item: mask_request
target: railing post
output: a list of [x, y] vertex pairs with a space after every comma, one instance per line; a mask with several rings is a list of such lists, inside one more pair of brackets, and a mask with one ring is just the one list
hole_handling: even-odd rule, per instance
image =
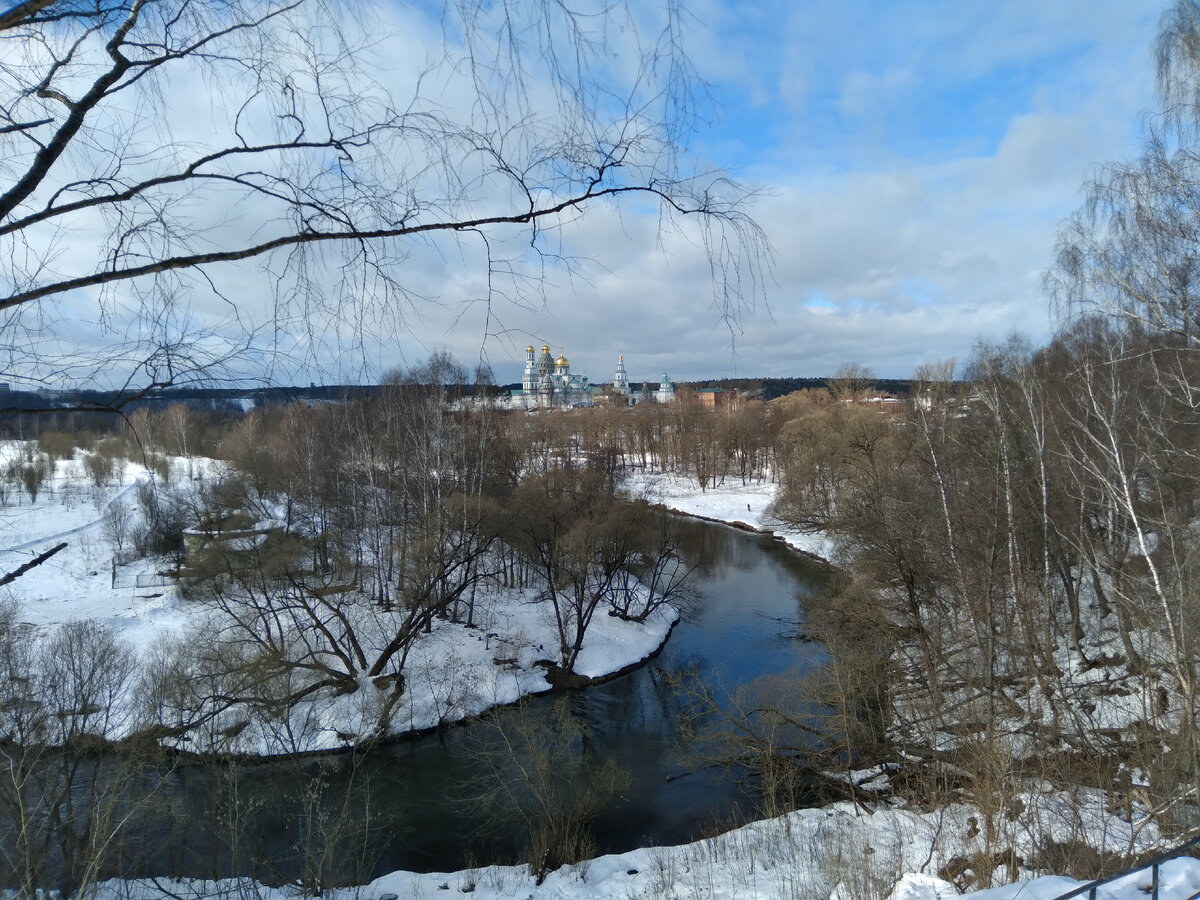
[[[1089, 900], [1096, 900], [1098, 887], [1133, 873], [1142, 872], [1147, 868], [1151, 868], [1152, 882], [1150, 890], [1151, 900], [1158, 900], [1160, 876], [1159, 868], [1162, 863], [1179, 857], [1187, 850], [1200, 844], [1200, 833], [1182, 844], [1153, 858], [1134, 869], [1129, 869], [1091, 882], [1059, 896], [1054, 900], [1071, 900], [1081, 896], [1086, 892]], [[1200, 892], [1191, 895], [1190, 900], [1200, 900]]]

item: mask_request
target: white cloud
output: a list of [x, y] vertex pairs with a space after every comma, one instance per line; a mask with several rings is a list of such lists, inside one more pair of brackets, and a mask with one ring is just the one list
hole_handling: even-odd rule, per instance
[[907, 67], [893, 67], [881, 72], [854, 70], [842, 81], [840, 92], [840, 107], [843, 115], [856, 118], [868, 118], [879, 117], [901, 104], [910, 102], [913, 92], [918, 86], [918, 79], [914, 71]]
[[[848, 360], [864, 363], [884, 375], [905, 376], [919, 363], [968, 355], [978, 336], [1002, 337], [1014, 329], [1044, 340], [1051, 324], [1038, 282], [1050, 259], [1056, 223], [1080, 203], [1082, 179], [1095, 164], [1132, 153], [1133, 122], [1150, 99], [1148, 47], [1156, 15], [1122, 5], [1029, 3], [973, 9], [933, 4], [766, 9], [734, 22], [746, 6], [724, 7], [721, 54], [704, 53], [700, 60], [729, 84], [743, 84], [748, 108], [758, 105], [765, 90], [779, 98], [767, 111], [796, 142], [793, 148], [764, 147], [750, 175], [765, 188], [754, 210], [777, 251], [775, 281], [768, 293], [769, 306], [746, 318], [742, 332], [730, 332], [713, 311], [703, 254], [677, 234], [656, 243], [654, 222], [593, 212], [563, 236], [568, 246], [604, 262], [607, 268], [585, 265], [587, 280], [554, 279], [546, 311], [508, 313], [506, 323], [566, 351], [575, 369], [605, 379], [621, 351], [634, 378], [655, 377], [663, 368], [676, 377], [828, 374]], [[883, 144], [870, 118], [900, 114], [925, 91], [947, 90], [966, 79], [1024, 78], [1036, 73], [1030, 94], [1001, 123], [995, 138], [912, 157]], [[839, 111], [868, 121], [865, 132], [839, 130], [821, 107], [821, 94], [837, 96]], [[773, 11], [779, 13], [771, 33], [792, 36], [774, 65], [770, 43], [754, 41]], [[522, 336], [509, 363], [502, 340], [488, 349], [508, 379], [517, 378]], [[811, 147], [831, 147], [861, 165], [824, 166]], [[1072, 55], [1069, 65], [1046, 62], [1065, 48]], [[870, 142], [866, 153], [846, 149], [841, 142]], [[845, 73], [832, 83], [817, 81], [838, 70]]]
[[[779, 375], [819, 375], [856, 360], [885, 375], [906, 376], [918, 363], [967, 354], [977, 335], [999, 336], [1016, 327], [1043, 339], [1050, 325], [1037, 277], [1049, 262], [1056, 222], [1079, 204], [1081, 179], [1098, 163], [1129, 154], [1136, 115], [1150, 100], [1149, 44], [1157, 15], [1125, 0], [1043, 2], [1033, 0], [969, 7], [955, 2], [806, 4], [708, 1], [689, 5], [699, 25], [691, 34], [699, 71], [730, 106], [718, 111], [719, 130], [703, 138], [706, 151], [739, 160], [745, 175], [765, 190], [752, 209], [778, 252], [768, 306], [744, 317], [741, 331], [729, 329], [714, 308], [708, 263], [690, 226], [660, 235], [656, 211], [598, 206], [566, 224], [545, 249], [576, 256], [573, 266], [535, 256], [513, 235], [496, 235], [495, 255], [519, 255], [528, 269], [545, 265], [545, 284], [502, 282], [490, 310], [482, 244], [477, 239], [429, 241], [395, 248], [405, 286], [418, 298], [408, 308], [386, 310], [367, 302], [363, 316], [340, 316], [336, 302], [308, 331], [290, 329], [281, 338], [286, 378], [360, 378], [364, 359], [377, 372], [447, 347], [467, 363], [489, 358], [503, 380], [517, 380], [525, 343], [547, 341], [595, 380], [610, 379], [618, 352], [624, 354], [632, 378]], [[437, 24], [408, 6], [381, 4], [372, 23], [373, 50], [359, 61], [374, 77], [404, 94], [442, 36]], [[220, 87], [194, 73], [170, 84], [173, 132], [198, 147], [215, 138], [225, 125]], [[213, 274], [244, 320], [261, 324], [273, 315], [269, 280], [245, 268]], [[248, 220], [217, 192], [193, 199], [197, 221], [219, 222], [225, 238], [248, 235]], [[229, 306], [198, 290], [191, 302], [193, 320], [219, 331], [231, 327]], [[467, 102], [468, 85], [448, 76], [431, 87], [439, 105], [451, 111]], [[331, 254], [316, 288], [332, 297], [338, 260]], [[95, 240], [90, 220], [71, 238], [80, 244]], [[609, 63], [617, 70], [628, 62], [628, 54]], [[372, 284], [354, 287], [369, 299]]]

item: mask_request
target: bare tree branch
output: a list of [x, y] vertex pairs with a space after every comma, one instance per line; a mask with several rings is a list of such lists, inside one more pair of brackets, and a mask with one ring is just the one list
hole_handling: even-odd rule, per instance
[[[576, 247], [549, 253], [546, 236], [605, 204], [658, 212], [665, 227], [687, 227], [710, 258], [718, 313], [732, 323], [760, 288], [767, 243], [744, 209], [750, 193], [700, 161], [684, 159], [702, 87], [683, 50], [683, 26], [669, 10], [659, 32], [639, 33], [645, 24], [621, 5], [455, 1], [440, 11], [326, 5], [315, 0], [209, 4], [191, 0], [140, 0], [89, 7], [63, 0], [29, 0], [0, 15], [0, 190], [0, 309], [13, 314], [3, 331], [78, 320], [81, 307], [98, 326], [135, 332], [142, 321], [166, 328], [143, 351], [148, 359], [174, 340], [164, 313], [216, 298], [230, 315], [209, 333], [236, 346], [230, 335], [248, 327], [279, 348], [298, 341], [319, 348], [327, 330], [356, 322], [359, 343], [370, 329], [402, 325], [406, 314], [438, 296], [412, 276], [411, 260], [441, 236], [487, 240], [487, 301], [523, 299], [552, 266], [571, 266]], [[414, 27], [441, 28], [442, 45], [427, 39], [427, 59], [385, 70], [397, 14]], [[60, 381], [77, 363], [55, 360], [46, 342], [16, 358]], [[235, 270], [242, 291], [270, 290], [270, 302], [247, 303], [218, 284]], [[189, 116], [175, 110], [180, 103], [204, 105]]]

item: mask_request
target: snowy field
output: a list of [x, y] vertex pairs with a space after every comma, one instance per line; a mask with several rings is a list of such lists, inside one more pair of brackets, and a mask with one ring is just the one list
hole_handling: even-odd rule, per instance
[[[68, 546], [3, 589], [20, 602], [20, 621], [43, 631], [73, 620], [88, 619], [103, 622], [135, 646], [143, 648], [166, 635], [180, 632], [188, 615], [172, 589], [137, 589], [137, 576], [153, 576], [157, 561], [144, 559], [119, 568], [120, 583], [134, 586], [113, 588], [113, 558], [116, 550], [104, 527], [103, 516], [109, 506], [136, 507], [136, 486], [150, 476], [141, 465], [126, 464], [123, 474], [102, 486], [91, 485], [79, 460], [60, 460], [32, 503], [25, 491], [11, 489], [0, 512], [0, 572], [11, 572], [62, 541]], [[19, 447], [11, 443], [0, 451], [0, 459], [12, 457]]]
[[831, 560], [833, 553], [832, 542], [822, 533], [803, 532], [787, 526], [770, 516], [768, 509], [775, 496], [776, 484], [769, 482], [752, 483], [743, 486], [737, 478], [720, 485], [702, 490], [693, 478], [661, 473], [640, 473], [631, 477], [625, 485], [631, 494], [644, 497], [651, 502], [682, 513], [741, 526], [776, 535], [793, 548], [825, 560]]
[[[149, 558], [113, 567], [117, 549], [104, 516], [111, 507], [124, 506], [136, 517], [137, 487], [151, 477], [144, 467], [130, 463], [107, 484], [92, 485], [80, 460], [60, 460], [33, 500], [22, 490], [11, 486], [0, 510], [0, 574], [13, 572], [62, 541], [68, 546], [1, 589], [0, 597], [11, 597], [19, 603], [18, 622], [41, 636], [74, 619], [100, 621], [144, 658], [152, 649], [195, 636], [209, 611], [199, 603], [182, 598], [172, 581], [157, 574], [168, 567], [168, 560]], [[393, 718], [393, 733], [422, 730], [476, 715], [497, 704], [514, 703], [521, 696], [551, 689], [537, 660], [556, 658], [558, 638], [549, 604], [532, 602], [529, 592], [511, 591], [478, 597], [477, 629], [441, 620], [414, 647], [405, 666], [406, 692]], [[368, 687], [348, 696], [316, 698], [302, 706], [288, 725], [288, 747], [279, 747], [270, 726], [255, 723], [221, 744], [224, 751], [266, 755], [279, 751], [336, 749], [366, 733], [373, 721], [372, 688]], [[653, 612], [643, 624], [598, 614], [590, 625], [574, 671], [589, 678], [601, 678], [646, 659], [664, 643], [679, 613], [667, 605]], [[200, 479], [214, 476], [218, 465], [212, 461], [185, 461], [173, 460], [172, 484], [189, 483], [188, 471]], [[20, 456], [19, 442], [0, 446], [0, 462]]]

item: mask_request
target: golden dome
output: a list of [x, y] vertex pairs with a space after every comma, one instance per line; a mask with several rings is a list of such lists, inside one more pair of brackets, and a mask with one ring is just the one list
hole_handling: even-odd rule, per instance
[[555, 367], [569, 367], [569, 362], [565, 356], [566, 355], [560, 355], [555, 361]]
[[550, 354], [550, 348], [548, 344], [544, 344], [541, 349], [543, 354], [548, 355]]
[[534, 353], [534, 347], [531, 342], [527, 347], [526, 350], [527, 353], [530, 354]]

